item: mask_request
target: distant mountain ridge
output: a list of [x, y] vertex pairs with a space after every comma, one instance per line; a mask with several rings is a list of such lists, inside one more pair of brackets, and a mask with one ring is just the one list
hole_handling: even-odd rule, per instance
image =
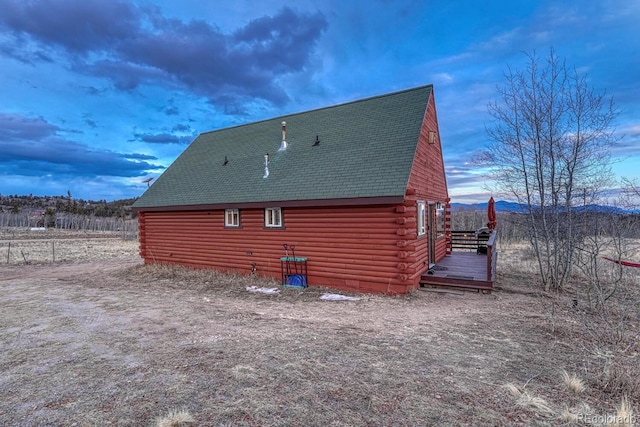
[[[451, 210], [454, 211], [464, 210], [471, 211], [480, 211], [487, 212], [488, 202], [483, 203], [475, 203], [471, 204], [457, 203], [451, 203]], [[503, 201], [495, 201], [495, 207], [497, 212], [524, 212], [524, 207], [519, 204], [515, 202]]]
[[[586, 206], [587, 212], [593, 212], [625, 214], [636, 214], [640, 213], [640, 210], [631, 210], [613, 206], [590, 204]], [[526, 212], [526, 205], [515, 202], [505, 201], [495, 201], [496, 212], [509, 212], [522, 213]], [[464, 210], [469, 211], [481, 211], [486, 212], [488, 203], [484, 202], [485, 203], [474, 203], [470, 204], [458, 203], [451, 203], [451, 210], [455, 212]], [[573, 209], [578, 212], [582, 212], [585, 208], [582, 206], [578, 206]]]

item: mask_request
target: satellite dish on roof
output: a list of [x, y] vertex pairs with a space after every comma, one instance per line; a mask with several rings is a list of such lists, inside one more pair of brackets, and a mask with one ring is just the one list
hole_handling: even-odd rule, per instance
[[141, 182], [144, 183], [146, 183], [149, 188], [150, 183], [154, 178], [152, 177], [150, 177], [145, 179]]

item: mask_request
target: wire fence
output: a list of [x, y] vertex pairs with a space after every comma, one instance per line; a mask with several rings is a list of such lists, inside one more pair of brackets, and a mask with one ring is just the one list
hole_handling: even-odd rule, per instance
[[137, 233], [138, 223], [136, 219], [117, 217], [104, 217], [92, 215], [83, 215], [63, 213], [64, 214], [57, 214], [53, 217], [41, 214], [27, 213], [14, 213], [2, 212], [0, 215], [0, 228], [38, 228], [72, 230], [78, 230], [98, 232], [117, 232], [121, 233], [123, 239], [137, 239]]
[[54, 263], [95, 261], [113, 258], [129, 258], [138, 256], [138, 240], [122, 239], [118, 232], [76, 232], [65, 230], [26, 231], [22, 228], [18, 229], [5, 228], [0, 230], [0, 264], [10, 265], [33, 264], [49, 264]]
[[138, 243], [137, 239], [138, 223], [137, 219], [122, 217], [105, 217], [64, 213], [53, 216], [30, 213], [12, 213], [2, 212], [0, 216], [0, 265], [56, 263], [78, 261], [92, 261], [100, 259], [119, 257], [138, 256]]

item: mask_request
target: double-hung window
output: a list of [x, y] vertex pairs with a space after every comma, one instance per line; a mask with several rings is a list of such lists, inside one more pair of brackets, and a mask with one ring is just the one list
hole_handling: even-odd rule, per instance
[[418, 236], [422, 236], [426, 234], [426, 201], [417, 201], [417, 228]]
[[240, 225], [240, 217], [239, 210], [237, 209], [226, 209], [225, 212], [225, 227], [239, 227]]
[[265, 227], [270, 228], [279, 228], [283, 227], [282, 214], [281, 208], [265, 208], [265, 216], [264, 221]]

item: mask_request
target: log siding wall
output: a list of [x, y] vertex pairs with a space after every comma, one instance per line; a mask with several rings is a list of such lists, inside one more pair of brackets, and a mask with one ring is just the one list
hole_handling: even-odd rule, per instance
[[246, 209], [240, 211], [241, 228], [224, 228], [224, 210], [181, 212], [148, 212], [139, 214], [140, 252], [146, 263], [176, 264], [196, 267], [206, 267], [249, 274], [254, 263], [259, 275], [281, 279], [280, 258], [285, 255], [282, 244], [295, 245], [296, 257], [308, 257], [308, 281], [310, 285], [325, 286], [352, 291], [397, 294], [406, 293], [414, 284], [413, 277], [419, 273], [415, 268], [414, 246], [408, 243], [416, 238], [415, 208], [406, 210], [403, 206], [380, 206], [305, 208], [283, 208], [284, 227], [280, 229], [265, 229], [263, 209]]

